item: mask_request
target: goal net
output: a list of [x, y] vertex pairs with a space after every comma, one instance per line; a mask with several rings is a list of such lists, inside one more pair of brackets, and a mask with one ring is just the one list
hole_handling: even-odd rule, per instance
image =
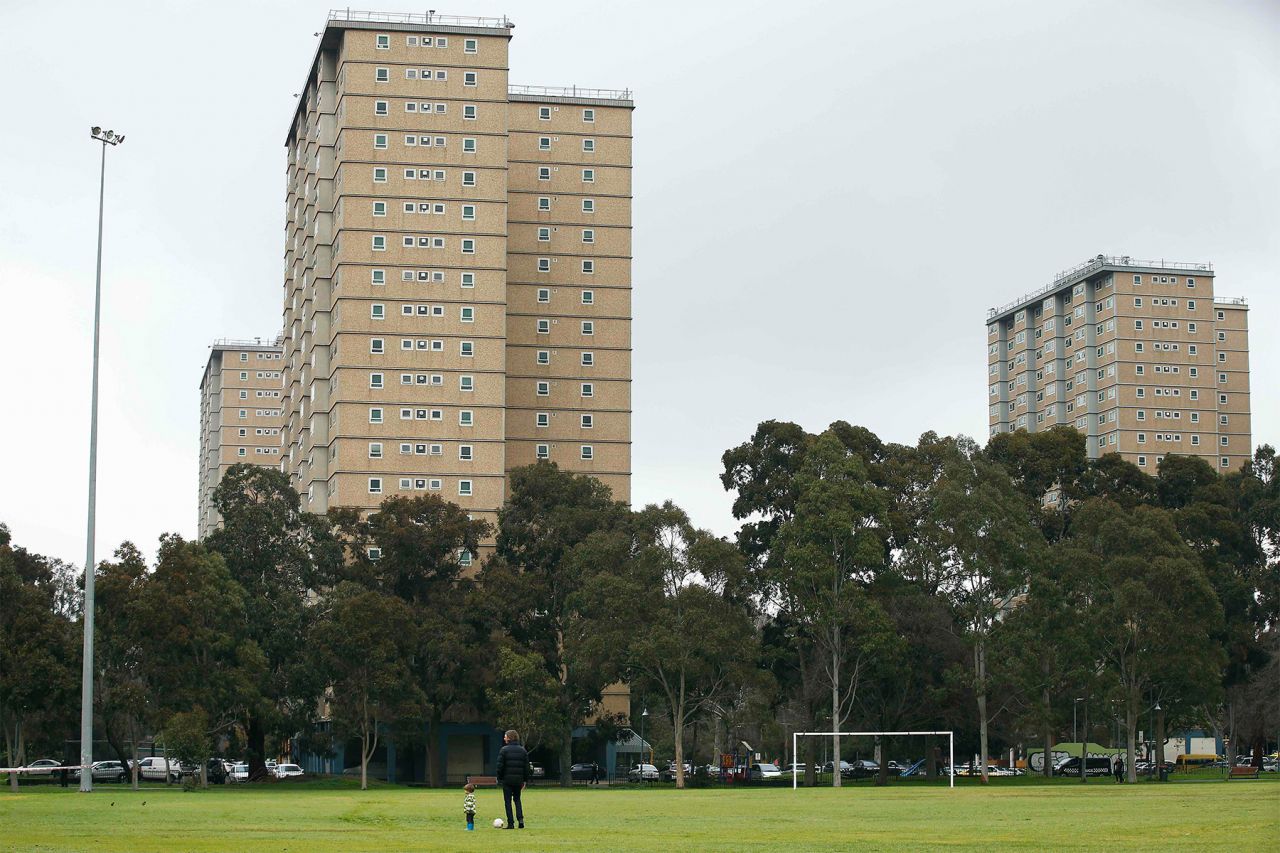
[[[789, 770], [793, 784], [793, 789], [797, 788], [802, 771], [798, 756], [799, 739], [803, 737], [834, 738], [887, 738], [945, 736], [948, 740], [947, 774], [950, 787], [954, 788], [955, 777], [954, 770], [954, 731], [870, 731], [868, 732], [794, 732], [792, 736], [792, 763]], [[918, 772], [923, 776], [924, 761], [913, 761], [909, 766], [899, 768], [895, 775], [913, 775]], [[832, 772], [840, 772], [834, 763], [837, 759], [832, 758]], [[882, 756], [888, 761], [888, 756]]]

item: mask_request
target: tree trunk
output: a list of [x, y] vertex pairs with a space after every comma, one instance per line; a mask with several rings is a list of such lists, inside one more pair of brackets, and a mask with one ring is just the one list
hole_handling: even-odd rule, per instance
[[985, 642], [980, 635], [975, 644], [974, 653], [977, 694], [977, 703], [979, 715], [980, 741], [981, 780], [984, 785], [988, 783], [987, 761], [988, 749], [988, 720], [987, 705]]
[[438, 707], [433, 706], [430, 717], [430, 722], [428, 736], [426, 740], [425, 755], [429, 787], [438, 788], [441, 784], [441, 770], [439, 758], [439, 740], [442, 723], [442, 714]]
[[[11, 734], [7, 720], [4, 722], [4, 731], [6, 751], [6, 758], [8, 766], [13, 767], [21, 766], [15, 760], [15, 737]], [[18, 775], [15, 771], [8, 774], [11, 789], [16, 792], [19, 788], [18, 781]]]
[[[831, 719], [833, 732], [838, 732], [840, 728], [839, 697], [839, 653], [836, 639], [833, 635], [832, 652], [831, 685], [832, 707]], [[838, 733], [833, 735], [832, 741], [833, 753], [832, 757], [833, 771], [832, 787], [842, 787], [840, 737]]]
[[684, 725], [683, 703], [679, 712], [673, 716], [674, 758], [676, 766], [675, 779], [675, 785], [677, 789], [685, 788], [684, 760], [683, 743], [682, 744]]
[[252, 716], [246, 731], [246, 746], [248, 769], [247, 781], [258, 781], [265, 777], [266, 773], [265, 758], [265, 730], [257, 716]]
[[1042, 692], [1042, 697], [1044, 718], [1043, 723], [1043, 759], [1042, 774], [1047, 779], [1052, 777], [1052, 730], [1050, 721], [1051, 717], [1051, 699], [1048, 687], [1043, 687]]
[[564, 728], [560, 750], [560, 786], [567, 788], [571, 786], [572, 744], [572, 726]]
[[1087, 782], [1087, 769], [1088, 747], [1089, 740], [1088, 731], [1088, 694], [1086, 694], [1086, 700], [1083, 713], [1081, 736], [1082, 736], [1081, 747], [1081, 753], [1080, 776], [1081, 783]]
[[1136, 728], [1137, 724], [1135, 702], [1130, 699], [1126, 704], [1126, 715], [1125, 719], [1126, 731], [1126, 751], [1125, 774], [1126, 781], [1130, 783], [1136, 783], [1137, 779], [1135, 766], [1136, 760]]
[[140, 770], [139, 766], [140, 760], [138, 730], [139, 727], [136, 720], [130, 720], [130, 729], [132, 745], [132, 753], [133, 757], [131, 767], [131, 786], [134, 791], [138, 791], [140, 786]]

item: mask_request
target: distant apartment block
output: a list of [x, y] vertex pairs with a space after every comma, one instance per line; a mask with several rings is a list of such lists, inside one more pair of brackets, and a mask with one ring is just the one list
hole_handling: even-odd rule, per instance
[[279, 341], [221, 339], [213, 343], [200, 385], [201, 409], [198, 532], [202, 539], [218, 526], [219, 518], [212, 502], [212, 494], [227, 469], [238, 463], [278, 466], [280, 458], [283, 353]]
[[1039, 431], [1063, 423], [1085, 433], [1091, 458], [1114, 452], [1151, 473], [1166, 454], [1198, 455], [1222, 471], [1239, 468], [1252, 456], [1247, 308], [1245, 299], [1215, 296], [1215, 274], [1210, 264], [1177, 263], [1100, 255], [1057, 276], [1052, 283], [987, 314], [990, 434], [1020, 429]]
[[285, 227], [281, 465], [313, 513], [344, 505], [372, 509], [390, 494], [438, 494], [491, 521], [506, 497], [508, 470], [543, 458], [601, 479], [624, 502], [630, 494], [631, 346], [631, 99], [628, 91], [510, 86], [507, 49], [515, 26], [504, 18], [330, 12], [289, 129]]

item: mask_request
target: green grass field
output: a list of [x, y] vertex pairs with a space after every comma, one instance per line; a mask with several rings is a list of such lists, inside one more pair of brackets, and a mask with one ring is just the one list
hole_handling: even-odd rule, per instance
[[257, 786], [224, 786], [204, 792], [183, 792], [180, 788], [101, 786], [91, 795], [47, 785], [0, 790], [0, 849], [30, 851], [371, 851], [466, 850], [603, 851], [698, 849], [781, 849], [811, 851], [863, 849], [988, 849], [994, 845], [1035, 850], [1082, 849], [1280, 850], [1280, 784], [1268, 781], [1150, 783], [1121, 786], [1105, 781], [1068, 784], [994, 784], [985, 789], [969, 781], [952, 790], [932, 784], [792, 791], [788, 788], [651, 790], [534, 787], [525, 794], [527, 829], [498, 834], [490, 822], [503, 811], [500, 792], [479, 791], [477, 830], [468, 834], [462, 827], [462, 791], [379, 786], [362, 792], [346, 780]]

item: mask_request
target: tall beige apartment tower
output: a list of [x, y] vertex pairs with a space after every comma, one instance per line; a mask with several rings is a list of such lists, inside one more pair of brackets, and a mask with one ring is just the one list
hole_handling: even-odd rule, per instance
[[630, 336], [631, 110], [629, 92], [513, 87], [508, 83], [508, 48], [514, 27], [506, 18], [330, 12], [287, 136], [288, 154], [283, 347], [285, 362], [281, 463], [313, 513], [335, 506], [376, 507], [387, 495], [435, 493], [491, 520], [505, 498], [507, 471], [541, 458], [602, 478], [621, 500], [630, 500]]
[[1247, 306], [1244, 299], [1216, 297], [1213, 266], [1100, 255], [1058, 275], [1051, 283], [987, 314], [990, 434], [1020, 429], [1036, 431], [1067, 423], [1085, 434], [1091, 459], [1113, 451], [1151, 473], [1166, 454], [1200, 455], [1221, 471], [1238, 468], [1251, 457]]
[[276, 466], [280, 461], [282, 376], [283, 358], [280, 341], [264, 342], [261, 338], [252, 340], [220, 339], [212, 345], [200, 385], [201, 404], [198, 533], [202, 539], [217, 527], [219, 518], [212, 502], [212, 494], [226, 470], [234, 464], [243, 463]]

